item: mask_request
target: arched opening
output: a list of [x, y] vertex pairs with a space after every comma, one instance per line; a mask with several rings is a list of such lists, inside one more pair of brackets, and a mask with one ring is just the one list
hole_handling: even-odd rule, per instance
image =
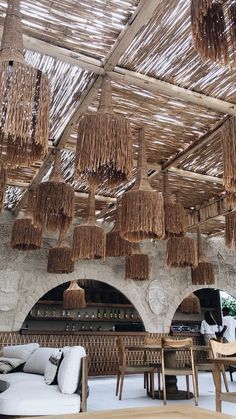
[[81, 308], [66, 310], [63, 307], [63, 292], [69, 287], [69, 282], [61, 284], [51, 289], [39, 299], [29, 312], [24, 321], [22, 328], [37, 331], [44, 331], [48, 330], [55, 331], [78, 332], [123, 331], [144, 331], [144, 325], [137, 310], [127, 297], [115, 288], [106, 283], [100, 281], [88, 279], [78, 280], [78, 283], [85, 291], [86, 308]]
[[194, 336], [200, 336], [201, 322], [203, 321], [205, 313], [208, 311], [215, 321], [218, 326], [222, 326], [222, 311], [223, 307], [228, 307], [231, 315], [236, 318], [236, 298], [222, 290], [211, 288], [201, 288], [192, 292], [199, 300], [200, 306], [200, 310], [195, 310], [191, 305], [191, 299], [190, 302], [189, 308], [186, 309], [186, 305], [182, 303], [190, 298], [191, 294], [187, 296], [182, 300], [174, 314], [171, 324], [171, 329], [172, 333], [179, 333], [188, 335], [191, 334]]

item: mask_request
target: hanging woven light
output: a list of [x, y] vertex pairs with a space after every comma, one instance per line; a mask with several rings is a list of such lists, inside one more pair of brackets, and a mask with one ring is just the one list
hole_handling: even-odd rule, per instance
[[62, 230], [60, 232], [58, 241], [57, 246], [49, 250], [48, 259], [47, 272], [51, 273], [66, 274], [74, 272], [74, 262], [72, 259], [72, 250], [68, 244], [66, 240], [66, 232]]
[[152, 189], [148, 181], [145, 145], [144, 138], [144, 132], [143, 128], [138, 129], [139, 147], [137, 174], [137, 178], [135, 184], [132, 189], [123, 195], [121, 201], [121, 237], [131, 242], [139, 242], [143, 240], [152, 238], [157, 240], [164, 238], [164, 203], [162, 195], [156, 191]]
[[33, 191], [29, 191], [28, 196], [28, 200], [27, 209], [26, 213], [25, 218], [15, 220], [13, 224], [11, 236], [11, 247], [14, 249], [23, 251], [36, 250], [41, 248], [42, 242], [42, 231], [41, 227], [37, 227], [33, 225], [32, 219], [33, 199]]
[[149, 278], [149, 260], [148, 255], [142, 253], [140, 247], [139, 243], [134, 243], [132, 249], [132, 253], [130, 256], [126, 256], [125, 259], [125, 278], [127, 279], [140, 280], [138, 281], [148, 280]]
[[91, 187], [90, 189], [88, 211], [88, 218], [86, 223], [76, 226], [74, 230], [73, 237], [73, 247], [72, 245], [73, 258], [74, 260], [83, 259], [96, 259], [105, 258], [106, 244], [106, 235], [104, 231], [100, 226], [96, 225], [95, 212], [95, 198], [94, 189]]
[[71, 309], [85, 308], [86, 307], [85, 294], [85, 290], [80, 287], [79, 286], [76, 280], [72, 280], [70, 283], [69, 288], [64, 291], [63, 296], [63, 308], [68, 310]]
[[168, 172], [164, 172], [163, 177], [163, 187], [164, 209], [165, 231], [165, 238], [175, 235], [182, 235], [186, 230], [186, 216], [184, 207], [179, 200], [174, 201], [171, 195], [171, 193], [168, 178]]
[[166, 247], [166, 262], [167, 266], [174, 267], [183, 267], [190, 266], [192, 267], [197, 266], [197, 253], [195, 243], [193, 239], [189, 237], [183, 236], [178, 237], [171, 237], [167, 240]]
[[193, 293], [191, 294], [183, 300], [180, 306], [180, 311], [183, 313], [190, 314], [197, 313], [195, 314], [201, 313], [201, 307], [199, 298]]
[[236, 17], [236, 5], [234, 1], [211, 0], [191, 0], [191, 17], [193, 41], [196, 48], [202, 58], [225, 64], [235, 65], [236, 61], [236, 31], [235, 27]]
[[106, 235], [106, 256], [109, 257], [113, 257], [126, 256], [131, 254], [132, 252], [132, 245], [129, 241], [125, 240], [120, 236], [121, 222], [121, 208], [119, 204], [117, 205], [116, 214], [115, 225], [113, 229]]
[[0, 212], [1, 212], [3, 208], [4, 198], [5, 191], [6, 185], [6, 180], [7, 174], [6, 170], [5, 165], [1, 159], [0, 161]]
[[195, 268], [193, 268], [191, 273], [192, 275], [192, 283], [195, 285], [200, 284], [198, 285], [203, 285], [207, 284], [208, 285], [213, 284], [215, 283], [214, 270], [213, 265], [205, 260], [203, 253], [202, 245], [201, 240], [201, 234], [200, 229], [198, 226], [197, 233], [198, 257], [198, 266]]
[[75, 172], [79, 175], [85, 176], [90, 184], [98, 185], [106, 181], [113, 186], [131, 178], [133, 160], [132, 157], [132, 141], [130, 125], [126, 118], [121, 115], [114, 114], [112, 108], [112, 100], [111, 83], [109, 78], [105, 76], [102, 84], [100, 101], [97, 113], [93, 114], [85, 114], [79, 123], [78, 130], [78, 136], [76, 149]]
[[5, 19], [0, 54], [0, 153], [5, 159], [7, 165], [12, 168], [24, 166], [28, 166], [44, 157], [47, 152], [48, 146], [49, 124], [50, 98], [50, 90], [48, 76], [37, 69], [25, 64], [23, 53], [23, 43], [19, 0], [7, 0], [8, 6]]
[[74, 215], [74, 190], [72, 186], [66, 183], [62, 177], [61, 170], [61, 159], [60, 150], [57, 149], [55, 153], [55, 159], [53, 169], [51, 174], [49, 180], [38, 185], [36, 189], [36, 193], [34, 213], [34, 223], [49, 231], [63, 230], [67, 231], [72, 223]]
[[225, 121], [221, 131], [222, 139], [223, 166], [223, 183], [226, 191], [227, 201], [232, 207], [236, 207], [236, 118], [233, 117]]
[[225, 243], [228, 248], [232, 248], [233, 245], [236, 246], [236, 211], [233, 211], [226, 215], [225, 216]]

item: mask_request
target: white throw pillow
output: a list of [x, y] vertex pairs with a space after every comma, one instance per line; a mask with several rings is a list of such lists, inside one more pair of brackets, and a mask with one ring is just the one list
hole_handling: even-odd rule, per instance
[[62, 350], [60, 349], [56, 349], [52, 354], [49, 359], [46, 366], [44, 374], [44, 379], [45, 383], [49, 385], [53, 383], [56, 378], [57, 373], [61, 358], [62, 358]]
[[26, 361], [33, 352], [38, 348], [39, 348], [39, 344], [37, 343], [28, 343], [30, 344], [19, 345], [7, 346], [3, 347], [3, 351], [2, 349], [3, 355], [5, 357], [12, 358], [16, 358], [21, 359], [24, 361]]
[[73, 394], [76, 390], [78, 386], [80, 374], [81, 366], [81, 358], [86, 355], [84, 347], [79, 346], [69, 348], [63, 348], [63, 359], [61, 363], [59, 368], [57, 380], [58, 380], [58, 385], [61, 392], [67, 394]]
[[22, 359], [13, 358], [1, 357], [0, 358], [0, 373], [6, 374], [8, 372], [13, 370], [19, 366], [25, 363], [24, 362]]
[[42, 376], [45, 372], [45, 369], [49, 359], [55, 350], [55, 348], [40, 347], [35, 351], [33, 352], [26, 362], [25, 367], [24, 365], [23, 371], [29, 373], [42, 374]]

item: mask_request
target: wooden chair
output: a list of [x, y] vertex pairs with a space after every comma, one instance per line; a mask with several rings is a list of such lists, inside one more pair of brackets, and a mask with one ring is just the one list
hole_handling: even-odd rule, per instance
[[[158, 386], [159, 400], [160, 398], [160, 390], [161, 392], [160, 383], [160, 372], [161, 362], [158, 360], [150, 361], [149, 360], [149, 356], [147, 355], [149, 351], [147, 351], [149, 350], [145, 351], [145, 359], [148, 364], [153, 367], [157, 372], [158, 382]], [[161, 345], [161, 338], [158, 339], [148, 335], [145, 335], [144, 340], [144, 345]], [[153, 352], [152, 350], [152, 354], [153, 356]], [[159, 359], [159, 355], [158, 358]]]
[[[154, 391], [154, 367], [148, 365], [138, 365], [128, 366], [127, 364], [127, 360], [125, 348], [121, 337], [116, 339], [116, 344], [118, 351], [118, 358], [119, 362], [117, 374], [116, 396], [118, 396], [118, 392], [119, 394], [119, 400], [121, 400], [124, 380], [125, 374], [142, 374], [142, 373], [146, 375], [150, 374], [150, 380], [151, 384], [150, 388], [152, 397], [153, 400], [155, 398]], [[147, 392], [148, 390], [148, 385], [147, 387]]]
[[[190, 397], [189, 388], [189, 376], [192, 376], [195, 404], [197, 407], [198, 403], [198, 394], [196, 382], [196, 375], [192, 345], [193, 347], [192, 338], [188, 338], [179, 340], [175, 340], [168, 338], [163, 337], [161, 343], [162, 343], [161, 354], [161, 370], [163, 386], [163, 400], [166, 405], [166, 383], [165, 376], [186, 376], [186, 383], [188, 399]], [[182, 368], [178, 368], [166, 367], [165, 355], [166, 351], [171, 351], [169, 350], [177, 351], [181, 349], [184, 349], [189, 352], [190, 355], [191, 367]]]
[[[213, 358], [232, 356], [235, 356], [236, 350], [236, 341], [227, 343], [218, 342], [218, 341], [211, 339], [210, 342]], [[226, 401], [236, 403], [236, 392], [229, 392], [231, 391], [223, 392], [222, 391], [218, 394], [216, 394], [216, 403], [219, 407], [219, 411], [221, 412], [221, 401]], [[216, 378], [214, 375], [214, 371], [213, 369], [213, 375], [215, 384], [216, 386]], [[221, 371], [225, 368], [224, 364], [220, 366]]]

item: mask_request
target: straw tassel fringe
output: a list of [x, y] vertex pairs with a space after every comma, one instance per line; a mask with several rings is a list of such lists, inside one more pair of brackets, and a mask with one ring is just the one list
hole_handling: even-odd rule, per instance
[[80, 288], [76, 280], [72, 280], [74, 281], [71, 281], [69, 287], [64, 291], [63, 296], [63, 308], [68, 310], [73, 309], [82, 308], [86, 308], [85, 293], [84, 289]]
[[225, 216], [225, 243], [228, 248], [233, 248], [231, 247], [236, 246], [236, 212], [231, 212]]
[[182, 236], [184, 237], [171, 237], [167, 240], [166, 249], [166, 262], [167, 266], [174, 267], [183, 267], [190, 266], [192, 267], [197, 266], [197, 252], [194, 240], [188, 237]]

